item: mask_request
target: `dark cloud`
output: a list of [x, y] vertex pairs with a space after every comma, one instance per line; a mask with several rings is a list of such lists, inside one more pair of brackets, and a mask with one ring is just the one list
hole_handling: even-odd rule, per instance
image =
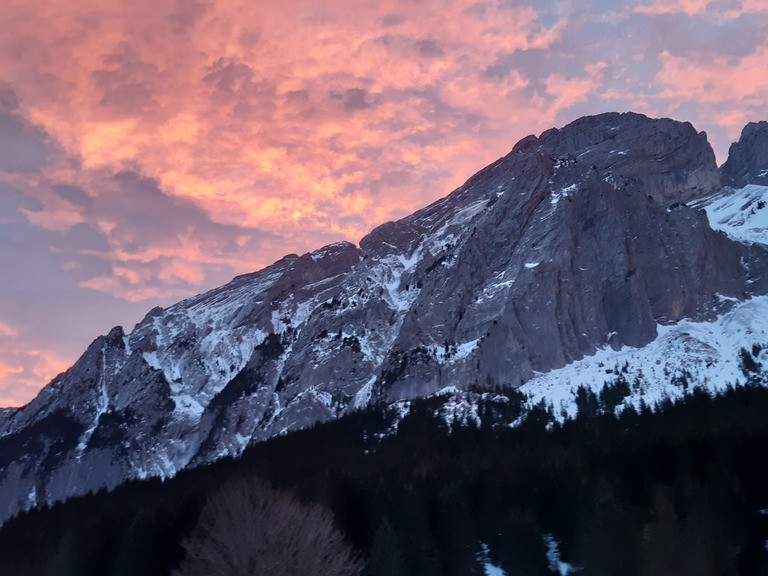
[[479, 2], [467, 8], [463, 11], [467, 15], [474, 16], [480, 19], [484, 17], [486, 12], [488, 8], [486, 4], [482, 2]]
[[431, 58], [440, 57], [444, 56], [444, 52], [434, 40], [428, 39], [426, 40], [422, 40], [416, 43], [416, 46], [421, 56], [427, 58]]
[[289, 105], [303, 106], [309, 103], [309, 91], [305, 90], [294, 90], [286, 92], [286, 103], [291, 104]]
[[203, 78], [203, 82], [212, 85], [217, 92], [224, 94], [230, 97], [248, 87], [251, 83], [254, 73], [253, 69], [247, 64], [241, 61], [229, 58], [220, 58], [213, 63], [209, 68], [208, 74]]
[[203, 79], [203, 83], [212, 87], [211, 104], [214, 110], [228, 107], [237, 119], [254, 122], [261, 118], [268, 119], [276, 106], [276, 89], [274, 81], [269, 81], [259, 78], [251, 66], [239, 60], [230, 58], [221, 58], [216, 61], [208, 68], [208, 72]]
[[37, 172], [49, 163], [49, 156], [51, 152], [48, 135], [42, 129], [33, 125], [14, 112], [7, 110], [11, 108], [15, 108], [18, 104], [12, 92], [0, 93], [0, 97], [5, 105], [0, 108], [0, 171], [15, 173], [30, 173]]
[[176, 0], [174, 12], [168, 18], [169, 22], [176, 25], [178, 28], [175, 32], [181, 32], [186, 29], [193, 27], [200, 18], [204, 15], [211, 4], [210, 2], [202, 2], [198, 0]]
[[398, 25], [404, 22], [404, 20], [402, 17], [395, 15], [385, 15], [381, 20], [382, 25], [385, 27], [390, 27]]
[[[631, 104], [645, 97], [653, 97], [664, 88], [655, 80], [661, 68], [660, 54], [664, 52], [705, 65], [714, 57], [728, 56], [738, 59], [754, 53], [768, 38], [768, 15], [745, 14], [737, 18], [710, 18], [706, 15], [689, 15], [684, 13], [636, 14], [605, 16], [617, 9], [594, 2], [580, 3], [556, 40], [545, 48], [535, 48], [498, 54], [494, 62], [484, 69], [485, 76], [491, 80], [508, 78], [515, 72], [528, 82], [526, 87], [518, 90], [519, 95], [534, 94], [550, 102], [557, 96], [548, 91], [546, 82], [553, 74], [568, 79], [592, 76], [599, 81], [596, 93], [610, 93], [612, 109]], [[545, 16], [562, 14], [562, 7], [555, 1], [537, 5], [539, 20], [544, 28], [549, 24]], [[726, 5], [707, 6], [707, 14], [716, 11], [722, 12]], [[590, 105], [575, 103], [568, 107], [574, 110], [583, 110]], [[571, 117], [567, 109], [558, 113], [558, 118]], [[619, 95], [623, 93], [634, 96], [623, 101]], [[526, 2], [510, 2], [507, 6], [519, 6]], [[599, 61], [601, 68], [593, 67]]]
[[162, 191], [155, 181], [131, 172], [124, 172], [115, 175], [113, 179], [118, 186], [112, 194], [101, 193], [87, 213], [93, 221], [108, 220], [115, 224], [109, 233], [110, 240], [118, 245], [129, 254], [139, 254], [154, 246], [163, 247], [163, 251], [172, 252], [182, 248], [182, 240], [189, 237], [204, 244], [209, 255], [235, 253], [241, 250], [237, 240], [242, 236], [251, 236], [264, 240], [274, 238], [271, 234], [255, 229], [217, 223], [212, 220], [210, 214], [188, 198], [172, 196]]
[[9, 84], [0, 81], [0, 114], [5, 113], [9, 113], [17, 109], [19, 105], [19, 101], [15, 92]]
[[155, 96], [162, 80], [161, 75], [156, 65], [144, 62], [130, 44], [125, 42], [120, 44], [116, 50], [109, 54], [102, 56], [101, 61], [104, 68], [94, 70], [91, 74], [96, 87], [101, 93], [100, 105], [115, 114], [126, 116], [140, 116], [158, 108]]
[[[0, 290], [0, 300], [30, 307], [36, 334], [49, 343], [54, 330], [67, 334], [64, 320], [45, 321], [59, 307], [67, 314], [93, 306], [96, 316], [114, 317], [112, 310], [128, 310], [124, 299], [173, 299], [222, 283], [235, 273], [360, 231], [424, 205], [513, 145], [522, 135], [612, 108], [685, 118], [724, 142], [737, 124], [764, 113], [766, 78], [758, 56], [766, 47], [766, 10], [735, 18], [737, 1], [715, 0], [693, 14], [650, 14], [681, 3], [598, 0], [479, 0], [341, 4], [333, 2], [238, 4], [181, 0], [153, 6], [142, 1], [121, 11], [93, 11], [76, 4], [52, 13], [42, 0], [11, 5], [15, 26], [0, 37], [4, 74], [18, 90], [0, 82], [0, 178], [22, 188], [0, 188], [0, 261], [16, 278]], [[52, 123], [41, 128], [22, 116], [29, 109]], [[220, 215], [208, 210], [217, 194], [228, 194]], [[262, 227], [226, 225], [216, 219], [258, 221]], [[62, 133], [68, 153], [51, 136]], [[89, 325], [88, 336], [109, 329]], [[130, 165], [133, 172], [113, 173]], [[114, 125], [130, 129], [99, 130]], [[186, 192], [205, 199], [183, 198]]]
[[356, 88], [346, 90], [343, 99], [344, 109], [348, 111], [354, 111], [363, 110], [371, 107], [371, 105], [368, 101], [368, 94], [367, 90]]
[[[99, 334], [105, 334], [115, 323], [129, 327], [139, 320], [146, 311], [146, 303], [132, 303], [106, 293], [82, 288], [79, 281], [108, 270], [109, 264], [87, 261], [82, 256], [76, 264], [79, 270], [72, 270], [67, 264], [72, 262], [72, 255], [65, 250], [54, 251], [50, 247], [62, 244], [59, 233], [43, 230], [25, 220], [8, 223], [0, 219], [0, 269], [14, 271], [5, 275], [0, 285], [0, 317], [3, 323], [14, 328], [13, 346], [4, 349], [0, 345], [0, 362], [24, 366], [24, 371], [0, 383], [0, 391], [19, 400], [29, 400], [34, 390], [25, 391], [26, 385], [38, 390], [56, 373], [44, 369], [45, 378], [36, 371], [53, 362], [73, 363], [91, 341]], [[157, 304], [170, 304], [171, 298], [157, 298]], [[65, 368], [67, 364], [58, 366], [59, 370]]]
[[67, 185], [55, 185], [51, 187], [60, 197], [75, 206], [86, 207], [91, 205], [92, 201], [89, 195], [79, 187]]
[[526, 50], [516, 50], [511, 53], [504, 53], [497, 55], [496, 61], [485, 69], [486, 76], [502, 78], [509, 76], [513, 71], [520, 73], [524, 78], [538, 80], [544, 79], [553, 73], [560, 73], [566, 76], [584, 75], [584, 70], [576, 64], [572, 53], [567, 55], [548, 49], [533, 48]]

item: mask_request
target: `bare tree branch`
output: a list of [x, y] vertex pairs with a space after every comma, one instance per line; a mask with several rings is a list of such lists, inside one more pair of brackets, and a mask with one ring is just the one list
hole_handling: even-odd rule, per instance
[[364, 564], [335, 526], [330, 512], [316, 505], [303, 505], [291, 497], [275, 490], [262, 480], [237, 480], [227, 484], [211, 497], [204, 508], [197, 526], [183, 544], [187, 555], [173, 576], [358, 576]]

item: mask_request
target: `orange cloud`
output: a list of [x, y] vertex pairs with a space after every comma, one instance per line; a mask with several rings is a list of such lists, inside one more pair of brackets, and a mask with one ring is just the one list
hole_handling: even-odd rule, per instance
[[10, 374], [17, 374], [23, 371], [25, 369], [21, 366], [11, 367], [7, 366], [1, 363], [0, 364], [0, 379], [4, 379]]
[[0, 406], [18, 406], [22, 405], [31, 399], [41, 387], [41, 383], [46, 383], [69, 367], [70, 363], [63, 361], [55, 350], [30, 350], [20, 354], [16, 353], [16, 358], [8, 363], [4, 350], [0, 349]]
[[[434, 3], [410, 6], [407, 12], [397, 3], [384, 3], [377, 11], [354, 4], [309, 6], [215, 3], [197, 11], [195, 19], [182, 19], [188, 26], [168, 32], [169, 23], [178, 21], [178, 4], [156, 2], [151, 19], [134, 8], [87, 12], [85, 3], [47, 5], [39, 10], [34, 2], [14, 6], [27, 30], [52, 24], [47, 45], [39, 50], [38, 72], [54, 76], [55, 95], [22, 84], [19, 89], [30, 119], [41, 125], [89, 168], [140, 164], [142, 171], [173, 192], [197, 198], [209, 209], [222, 200], [230, 206], [227, 219], [231, 222], [240, 206], [240, 223], [279, 225], [282, 214], [265, 207], [283, 204], [285, 198], [300, 197], [306, 214], [356, 178], [346, 168], [357, 160], [360, 148], [388, 145], [396, 163], [417, 167], [423, 154], [398, 139], [412, 137], [415, 126], [394, 132], [371, 130], [371, 126], [396, 120], [389, 93], [420, 91], [442, 81], [450, 86], [458, 77], [471, 83], [497, 51], [547, 45], [556, 37], [558, 27], [543, 30], [532, 7], [498, 12], [490, 23], [462, 16], [474, 3], [461, 1], [435, 11]], [[431, 200], [468, 174], [454, 174], [437, 182]], [[400, 22], [382, 31], [380, 20], [400, 11], [405, 14]], [[59, 43], [66, 48], [67, 59], [55, 58], [46, 65], [44, 59]], [[360, 204], [351, 210], [369, 226], [374, 224]], [[411, 210], [426, 200], [421, 194], [399, 212]], [[376, 164], [366, 163], [367, 172], [375, 179]], [[280, 105], [299, 93], [305, 94], [290, 105]], [[304, 27], [297, 32], [294, 23], [298, 17]], [[435, 122], [427, 122], [426, 129], [435, 129]], [[423, 125], [424, 112], [415, 112]], [[253, 205], [253, 195], [264, 200]]]
[[[657, 15], [692, 15], [690, 33], [701, 19], [716, 25], [743, 14], [739, 27], [768, 12], [767, 0], [744, 0], [738, 9], [722, 9], [701, 0], [618, 4], [608, 13], [599, 4], [539, 3], [531, 1], [434, 0], [408, 1], [299, 0], [284, 2], [165, 0], [93, 3], [89, 0], [6, 0], [0, 20], [0, 73], [18, 104], [7, 104], [0, 84], [0, 108], [19, 118], [17, 132], [29, 128], [37, 154], [0, 171], [0, 182], [20, 192], [14, 222], [34, 232], [40, 255], [87, 298], [96, 292], [124, 303], [183, 297], [268, 264], [288, 252], [302, 252], [339, 239], [357, 240], [375, 225], [408, 214], [450, 191], [478, 169], [509, 151], [516, 140], [587, 113], [633, 108], [653, 114], [687, 113], [694, 102], [700, 118], [710, 116], [722, 148], [764, 105], [766, 48], [758, 24], [738, 54], [694, 60], [663, 36], [679, 24], [666, 16], [664, 28], [653, 20]], [[644, 25], [626, 33], [636, 19]]]

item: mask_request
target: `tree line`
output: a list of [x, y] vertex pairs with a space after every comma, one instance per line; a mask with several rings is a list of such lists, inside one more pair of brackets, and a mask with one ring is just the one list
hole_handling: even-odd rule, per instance
[[[3, 575], [88, 575], [303, 574], [364, 576], [484, 574], [481, 558], [512, 574], [554, 574], [548, 546], [557, 541], [560, 558], [586, 575], [759, 574], [768, 573], [768, 418], [768, 392], [759, 377], [763, 368], [744, 361], [753, 381], [715, 396], [693, 387], [683, 401], [667, 403], [655, 411], [627, 409], [618, 417], [609, 409], [625, 396], [625, 383], [613, 382], [594, 396], [582, 391], [579, 417], [557, 424], [546, 406], [525, 407], [522, 395], [509, 390], [509, 402], [482, 401], [479, 406], [480, 423], [449, 427], [439, 414], [445, 397], [415, 401], [393, 434], [391, 417], [382, 407], [372, 407], [339, 420], [252, 446], [241, 457], [182, 472], [175, 479], [139, 481], [17, 516], [0, 528], [0, 568]], [[523, 423], [512, 429], [507, 424], [523, 414]]]

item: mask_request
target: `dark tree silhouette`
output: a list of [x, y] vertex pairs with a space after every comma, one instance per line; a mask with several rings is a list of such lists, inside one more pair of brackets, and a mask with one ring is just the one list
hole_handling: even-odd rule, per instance
[[174, 572], [175, 576], [355, 576], [361, 572], [363, 563], [334, 524], [332, 513], [318, 505], [304, 505], [284, 493], [274, 490], [265, 481], [258, 479], [240, 479], [226, 484], [210, 498], [203, 509], [197, 526], [183, 543], [186, 555], [179, 568]]

